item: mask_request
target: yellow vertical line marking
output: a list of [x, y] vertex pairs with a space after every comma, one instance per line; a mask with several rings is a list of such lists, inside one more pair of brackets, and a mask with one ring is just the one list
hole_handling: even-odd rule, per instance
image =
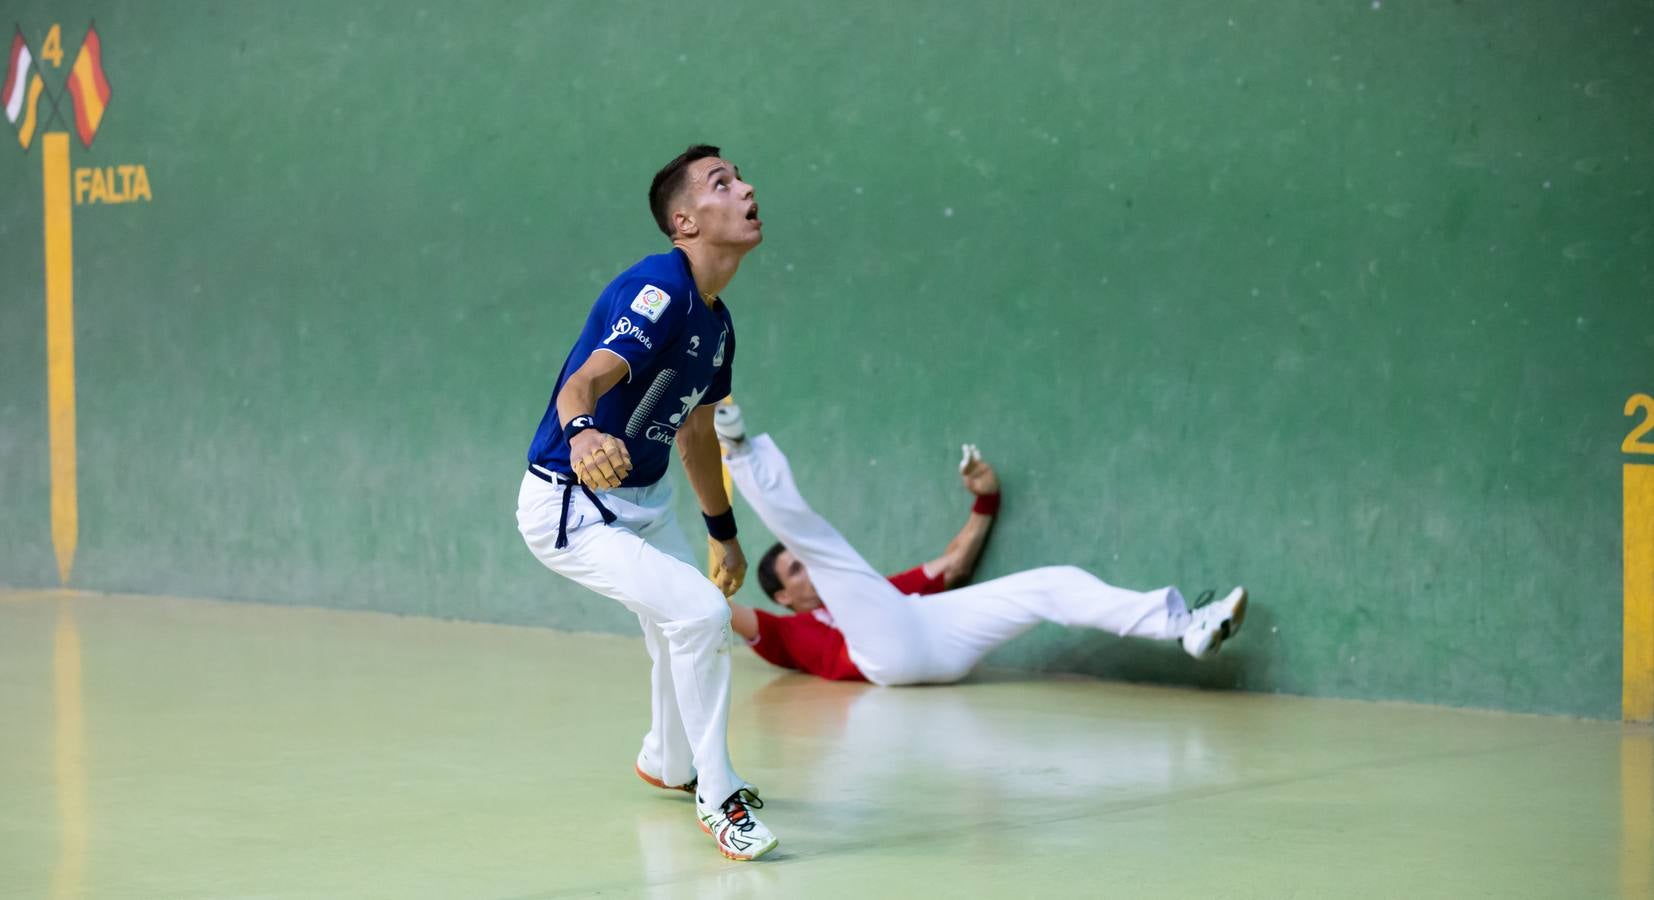
[[52, 535], [62, 585], [68, 585], [78, 541], [78, 516], [73, 326], [72, 209], [70, 192], [69, 135], [63, 131], [42, 134], [49, 427]]
[[60, 601], [53, 656], [55, 713], [54, 766], [60, 822], [60, 855], [54, 871], [52, 896], [58, 900], [66, 900], [82, 896], [87, 842], [87, 815], [81, 646], [77, 623], [69, 599]]
[[1642, 729], [1639, 734], [1629, 730], [1621, 736], [1621, 774], [1622, 826], [1620, 848], [1620, 897], [1625, 898], [1646, 898], [1654, 895], [1654, 734]]
[[1623, 468], [1624, 511], [1623, 542], [1624, 547], [1623, 668], [1622, 714], [1625, 721], [1644, 722], [1654, 721], [1654, 464], [1627, 464]]

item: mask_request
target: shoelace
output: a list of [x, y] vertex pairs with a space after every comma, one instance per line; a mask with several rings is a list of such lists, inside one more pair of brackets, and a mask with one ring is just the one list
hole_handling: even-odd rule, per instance
[[731, 826], [743, 833], [750, 831], [755, 825], [755, 821], [750, 814], [749, 809], [762, 809], [764, 805], [761, 799], [750, 791], [743, 788], [726, 800], [721, 809]]

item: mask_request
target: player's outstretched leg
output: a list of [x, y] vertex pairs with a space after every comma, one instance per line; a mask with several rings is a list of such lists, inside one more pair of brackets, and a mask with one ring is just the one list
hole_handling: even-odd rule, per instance
[[[760, 435], [754, 438], [724, 439], [726, 461], [733, 483], [771, 532], [810, 569], [818, 579], [828, 570], [867, 574], [876, 580], [884, 580], [828, 521], [813, 510], [799, 492], [786, 458], [769, 435]], [[729, 407], [733, 412], [739, 427], [739, 408]], [[715, 431], [721, 427], [715, 413]]]
[[1074, 566], [1053, 566], [1022, 572], [937, 595], [913, 606], [933, 639], [930, 667], [922, 680], [942, 683], [964, 677], [985, 655], [1041, 621], [1106, 631], [1120, 636], [1159, 640], [1178, 640], [1187, 634], [1194, 619], [1180, 593], [1172, 586], [1145, 592], [1116, 587]]
[[851, 657], [866, 678], [876, 684], [910, 683], [912, 670], [924, 668], [925, 642], [914, 633], [913, 612], [914, 606], [884, 576], [872, 567], [837, 529], [811, 508], [799, 492], [786, 457], [769, 434], [747, 437], [739, 419], [739, 409], [731, 406], [718, 408], [714, 420], [725, 449], [730, 478], [748, 504], [781, 543], [805, 566], [845, 638]]
[[[1197, 659], [1206, 659], [1216, 654], [1223, 643], [1238, 633], [1245, 618], [1248, 597], [1245, 588], [1236, 586], [1222, 600], [1199, 607], [1193, 611], [1189, 626], [1181, 638], [1181, 645], [1187, 653]], [[1211, 592], [1207, 592], [1201, 599], [1209, 598]]]

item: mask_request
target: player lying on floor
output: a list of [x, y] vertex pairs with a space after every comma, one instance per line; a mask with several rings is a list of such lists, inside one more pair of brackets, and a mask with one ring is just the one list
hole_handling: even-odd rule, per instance
[[1210, 657], [1241, 628], [1248, 600], [1244, 588], [1236, 587], [1221, 600], [1191, 611], [1175, 586], [1144, 592], [1115, 587], [1072, 565], [1038, 568], [962, 588], [982, 550], [999, 502], [998, 481], [991, 467], [968, 445], [960, 471], [966, 487], [977, 496], [969, 521], [939, 559], [888, 578], [873, 569], [838, 531], [809, 507], [796, 488], [786, 457], [767, 434], [747, 439], [739, 408], [728, 404], [717, 407], [714, 423], [734, 485], [779, 541], [761, 560], [757, 574], [766, 594], [792, 614], [776, 615], [731, 602], [732, 626], [760, 656], [774, 664], [837, 680], [863, 680], [882, 685], [949, 683], [965, 677], [986, 654], [1042, 621], [1102, 630], [1123, 636], [1178, 641], [1197, 660]]

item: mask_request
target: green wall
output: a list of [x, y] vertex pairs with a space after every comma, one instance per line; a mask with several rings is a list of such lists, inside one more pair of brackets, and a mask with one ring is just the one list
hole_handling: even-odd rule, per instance
[[[644, 208], [652, 171], [691, 140], [719, 142], [758, 189], [768, 236], [727, 293], [742, 337], [735, 389], [751, 420], [793, 450], [805, 493], [892, 571], [932, 556], [961, 523], [968, 503], [952, 473], [959, 441], [976, 441], [1003, 472], [1008, 499], [981, 576], [1073, 562], [1125, 586], [1252, 587], [1248, 633], [1204, 668], [1166, 648], [1043, 627], [996, 654], [995, 663], [1149, 680], [1614, 717], [1620, 700], [1620, 410], [1631, 393], [1654, 390], [1654, 8], [1647, 3], [1179, 3], [679, 4], [91, 3], [13, 3], [12, 15], [37, 49], [52, 22], [64, 23], [65, 74], [89, 19], [96, 19], [113, 97], [94, 147], [72, 149], [73, 166], [144, 164], [154, 200], [73, 210], [81, 529], [72, 587], [365, 608], [628, 633], [630, 614], [543, 571], [515, 535], [513, 511], [523, 452], [581, 316], [609, 277], [662, 244]], [[56, 584], [50, 535], [39, 155], [0, 147], [0, 584]], [[768, 543], [750, 513], [743, 532], [754, 556]]]

